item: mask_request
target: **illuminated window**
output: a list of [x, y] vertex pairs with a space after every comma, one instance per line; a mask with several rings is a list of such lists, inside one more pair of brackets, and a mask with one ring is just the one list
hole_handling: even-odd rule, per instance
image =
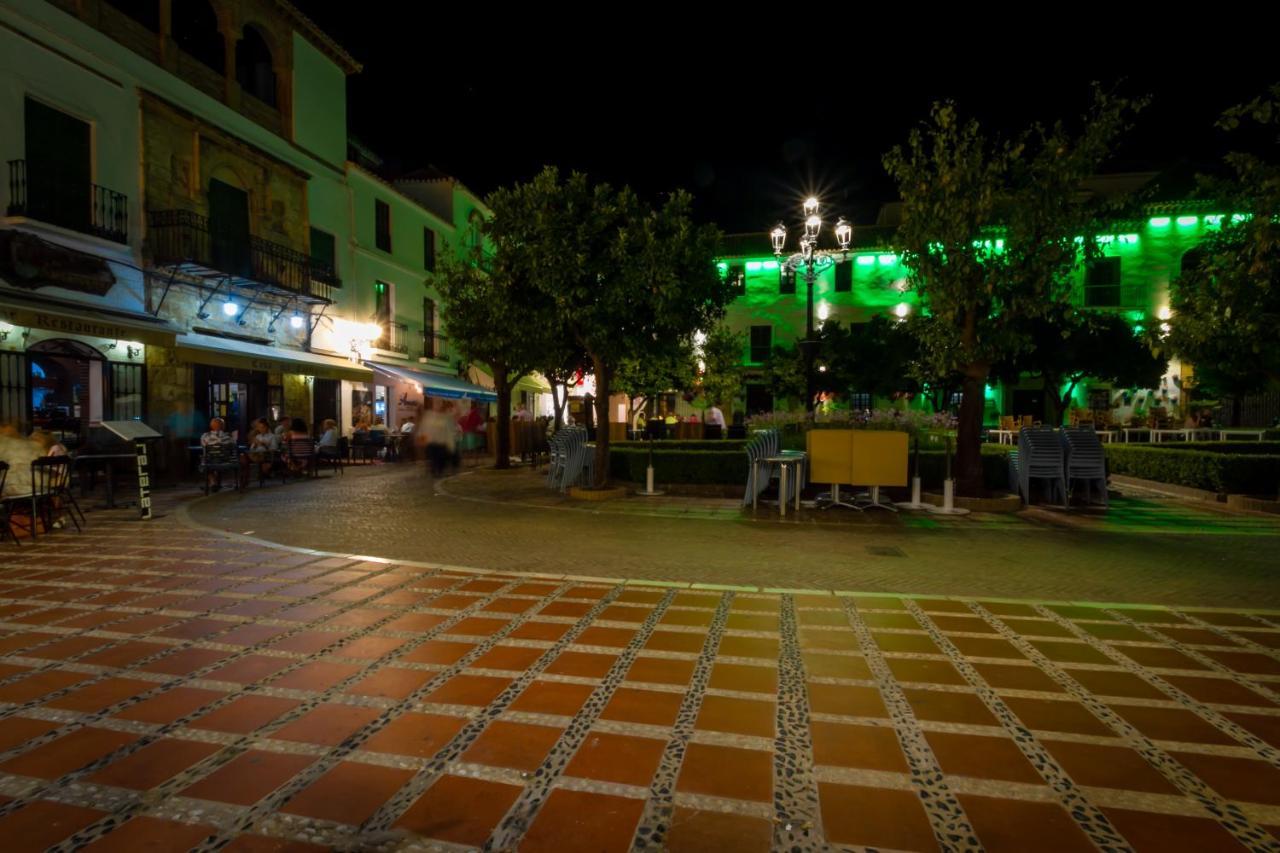
[[1088, 262], [1085, 274], [1085, 307], [1116, 307], [1121, 305], [1121, 259], [1113, 257], [1094, 259]]

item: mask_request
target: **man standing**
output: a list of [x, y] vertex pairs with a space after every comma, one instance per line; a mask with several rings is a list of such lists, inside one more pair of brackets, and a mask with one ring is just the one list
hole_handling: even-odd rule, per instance
[[718, 439], [722, 437], [725, 424], [726, 426], [722, 410], [714, 403], [704, 411], [704, 438], [711, 439]]

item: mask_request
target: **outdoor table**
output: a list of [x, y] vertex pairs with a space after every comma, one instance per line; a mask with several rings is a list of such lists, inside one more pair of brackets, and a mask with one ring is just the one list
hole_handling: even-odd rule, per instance
[[1147, 433], [1149, 437], [1152, 431], [1148, 428], [1142, 427], [1126, 427], [1122, 429], [1125, 443], [1129, 443], [1131, 441], [1130, 434], [1138, 432]]
[[1252, 436], [1255, 440], [1261, 441], [1265, 438], [1266, 429], [1223, 429], [1217, 431], [1220, 441], [1226, 441], [1228, 435], [1247, 436]]
[[[778, 503], [781, 517], [785, 517], [787, 506], [788, 470], [791, 465], [795, 467], [796, 488], [795, 509], [798, 513], [800, 506], [800, 487], [804, 458], [804, 454], [787, 453], [789, 454], [768, 457], [761, 461], [779, 465], [780, 477]], [[755, 509], [753, 498], [753, 510]]]
[[[137, 457], [132, 453], [104, 453], [100, 454], [78, 454], [72, 458], [74, 468], [78, 471], [86, 467], [92, 468], [93, 463], [101, 461], [105, 470], [107, 499], [106, 503], [94, 508], [115, 508], [113, 483], [114, 479], [114, 464], [116, 460], [126, 460], [136, 463]], [[84, 472], [80, 472], [80, 484], [82, 497], [87, 496]]]
[[1118, 431], [1114, 430], [1095, 430], [1096, 435], [1098, 436], [1100, 441], [1107, 443], [1114, 443], [1117, 435], [1118, 435]]
[[1013, 444], [1015, 435], [1017, 434], [1017, 430], [995, 429], [989, 429], [987, 435], [996, 435], [999, 444]]

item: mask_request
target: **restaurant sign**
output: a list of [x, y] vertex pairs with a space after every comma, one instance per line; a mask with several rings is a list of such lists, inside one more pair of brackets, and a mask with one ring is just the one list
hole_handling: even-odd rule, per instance
[[94, 256], [73, 251], [22, 232], [6, 230], [0, 232], [0, 274], [14, 286], [32, 290], [44, 287], [54, 286], [103, 297], [117, 281], [106, 261]]
[[164, 328], [147, 328], [141, 321], [137, 324], [114, 322], [108, 317], [93, 317], [88, 314], [92, 309], [86, 307], [86, 315], [73, 314], [73, 308], [65, 311], [0, 303], [0, 320], [13, 326], [31, 328], [58, 333], [115, 340], [137, 341], [145, 344], [162, 345], [173, 345], [174, 333]]

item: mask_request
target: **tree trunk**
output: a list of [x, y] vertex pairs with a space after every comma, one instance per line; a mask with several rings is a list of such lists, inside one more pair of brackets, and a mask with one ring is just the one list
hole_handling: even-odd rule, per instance
[[[563, 419], [562, 408], [567, 401], [568, 387], [567, 383], [558, 383], [553, 380], [549, 380], [553, 398], [554, 432], [559, 432], [563, 425]], [[556, 393], [556, 389], [559, 384], [563, 389], [563, 398]]]
[[609, 481], [609, 417], [610, 375], [607, 367], [599, 357], [591, 355], [596, 380], [596, 396], [595, 400], [596, 426], [596, 444], [594, 462], [594, 472], [593, 487], [600, 488], [607, 486]]
[[956, 464], [953, 474], [956, 481], [957, 494], [964, 496], [975, 497], [980, 496], [984, 489], [983, 471], [981, 457], [981, 433], [984, 403], [984, 390], [988, 369], [979, 365], [971, 365], [966, 369], [962, 384], [962, 395], [958, 426]]
[[496, 454], [495, 469], [506, 469], [510, 467], [510, 403], [513, 383], [509, 382], [507, 369], [493, 366], [494, 379], [497, 396], [496, 441]]

